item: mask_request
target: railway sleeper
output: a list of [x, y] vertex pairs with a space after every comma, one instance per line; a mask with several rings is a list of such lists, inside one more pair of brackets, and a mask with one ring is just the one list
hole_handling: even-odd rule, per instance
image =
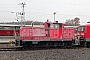
[[0, 43], [0, 49], [1, 49], [4, 48], [2, 49], [7, 48], [14, 48], [14, 45], [10, 43]]

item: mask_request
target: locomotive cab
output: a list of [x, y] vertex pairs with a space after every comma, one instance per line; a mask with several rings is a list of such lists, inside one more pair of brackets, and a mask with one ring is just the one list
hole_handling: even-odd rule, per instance
[[50, 36], [52, 40], [54, 39], [58, 39], [56, 40], [61, 39], [62, 39], [62, 32], [64, 31], [62, 31], [64, 27], [64, 24], [56, 22], [54, 23], [52, 23], [50, 27]]

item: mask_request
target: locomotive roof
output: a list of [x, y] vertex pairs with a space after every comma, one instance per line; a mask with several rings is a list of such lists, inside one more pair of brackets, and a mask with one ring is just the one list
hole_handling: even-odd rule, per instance
[[90, 26], [90, 23], [86, 23], [84, 24], [80, 24], [80, 26]]
[[77, 28], [79, 26], [63, 26], [66, 28]]
[[60, 23], [55, 22], [53, 23], [51, 24], [62, 24], [64, 23]]

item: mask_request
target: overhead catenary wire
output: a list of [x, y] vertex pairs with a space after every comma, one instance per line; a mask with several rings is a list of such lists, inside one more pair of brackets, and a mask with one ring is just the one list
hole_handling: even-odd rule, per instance
[[[85, 14], [57, 14], [57, 15], [63, 15], [63, 16], [85, 16], [85, 17], [90, 17], [89, 15], [85, 15]], [[26, 14], [41, 15], [41, 16], [45, 16], [45, 15], [53, 15], [53, 14], [47, 14], [47, 13], [32, 13], [32, 12], [26, 12]], [[0, 14], [2, 12], [2, 13], [11, 13], [11, 11], [0, 11]], [[87, 12], [87, 13], [90, 13], [90, 12]], [[86, 12], [85, 12], [86, 13]]]

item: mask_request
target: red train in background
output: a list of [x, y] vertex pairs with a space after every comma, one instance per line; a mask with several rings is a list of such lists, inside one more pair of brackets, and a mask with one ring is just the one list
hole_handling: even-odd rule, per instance
[[77, 39], [75, 39], [79, 41], [79, 45], [84, 46], [90, 47], [90, 23], [82, 25], [81, 25], [76, 28], [76, 35]]
[[15, 36], [15, 32], [18, 36], [19, 32], [19, 28], [21, 27], [15, 27], [17, 28], [13, 27], [1, 26], [0, 29], [0, 36]]
[[15, 32], [18, 36], [20, 34], [19, 32], [19, 28], [21, 27], [17, 27], [13, 26], [14, 27], [8, 26], [0, 26], [0, 36], [15, 36]]

